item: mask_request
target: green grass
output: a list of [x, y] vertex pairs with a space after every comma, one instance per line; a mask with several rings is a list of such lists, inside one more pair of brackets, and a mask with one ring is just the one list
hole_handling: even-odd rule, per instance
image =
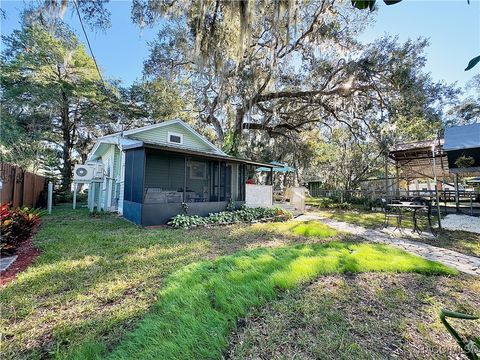
[[[363, 271], [417, 271], [427, 273], [455, 273], [451, 269], [378, 245], [328, 243], [331, 239], [342, 240], [342, 235], [317, 222], [300, 223], [295, 221], [251, 226], [242, 225], [191, 230], [155, 229], [142, 229], [113, 215], [90, 217], [84, 209], [73, 211], [65, 207], [57, 207], [51, 216], [47, 216], [33, 242], [42, 250], [40, 257], [13, 282], [0, 290], [2, 339], [2, 357], [7, 359], [68, 358], [93, 358], [99, 354], [104, 355], [113, 349], [112, 357], [143, 350], [151, 356], [165, 350], [167, 354], [176, 354], [182, 347], [182, 354], [219, 354], [226, 345], [228, 332], [239, 316], [277, 296], [278, 291], [328, 272]], [[156, 334], [164, 333], [177, 335], [159, 339]], [[272, 249], [244, 250], [272, 245]], [[202, 351], [193, 341], [206, 344]], [[291, 246], [307, 241], [309, 245]], [[145, 340], [145, 346], [135, 347]], [[328, 242], [320, 247], [319, 242]]]
[[[16, 280], [0, 290], [2, 313], [0, 321], [3, 337], [0, 345], [3, 357], [12, 359], [62, 357], [72, 349], [96, 339], [101, 339], [108, 347], [112, 346], [142, 318], [153, 306], [166, 276], [176, 270], [191, 263], [233, 253], [239, 250], [272, 244], [276, 246], [305, 241], [329, 241], [319, 233], [314, 237], [305, 238], [287, 231], [283, 233], [266, 228], [259, 232], [257, 227], [242, 225], [191, 230], [176, 230], [168, 228], [152, 229], [143, 229], [117, 217], [109, 214], [90, 217], [85, 209], [72, 210], [64, 205], [55, 208], [52, 215], [45, 217], [39, 233], [35, 236], [34, 243], [43, 251], [34, 264], [18, 276]], [[275, 224], [261, 224], [287, 227], [298, 224], [288, 222]], [[329, 236], [326, 230], [323, 235]]]
[[372, 229], [379, 228], [384, 225], [384, 214], [380, 212], [370, 212], [358, 210], [322, 210], [318, 212], [320, 212], [322, 216], [335, 220], [349, 223]]
[[[160, 293], [158, 300], [154, 308], [124, 340], [105, 358], [112, 359], [129, 359], [133, 358], [150, 359], [219, 359], [229, 344], [229, 333], [235, 328], [237, 320], [248, 313], [252, 308], [261, 306], [276, 297], [278, 291], [291, 289], [304, 282], [325, 274], [371, 272], [413, 272], [425, 274], [458, 274], [455, 270], [387, 246], [376, 244], [354, 244], [333, 242], [328, 244], [314, 244], [244, 251], [212, 261], [206, 261], [187, 266], [170, 276]], [[100, 343], [91, 343], [77, 351], [74, 357], [85, 359], [100, 355], [92, 353], [92, 349], [105, 349]]]
[[305, 237], [324, 238], [328, 238], [340, 235], [342, 234], [340, 232], [318, 221], [307, 221], [305, 222], [293, 220], [292, 221], [284, 222], [260, 223], [252, 225], [248, 231], [260, 233], [270, 233], [294, 235]]
[[[456, 251], [465, 254], [480, 257], [480, 234], [462, 231], [453, 231], [442, 229], [435, 238], [423, 237], [419, 239], [412, 236], [411, 240], [424, 242], [434, 246], [441, 247]], [[384, 225], [384, 214], [380, 212], [372, 212], [357, 210], [319, 210], [318, 212], [324, 217], [357, 225], [367, 228], [374, 229], [382, 228]], [[412, 217], [406, 214], [402, 220], [402, 228], [406, 230], [406, 237], [413, 226]], [[428, 229], [427, 221], [424, 217], [419, 220], [419, 226], [423, 229]], [[437, 217], [433, 217], [432, 220], [433, 225], [436, 226]], [[390, 220], [390, 226], [395, 226], [394, 220]]]
[[[480, 281], [474, 277], [462, 275], [454, 277], [444, 276], [433, 277], [409, 273], [398, 274], [388, 273], [365, 273], [348, 275], [327, 275], [309, 284], [283, 294], [280, 299], [257, 311], [249, 313], [242, 321], [242, 326], [232, 336], [227, 358], [234, 359], [304, 359], [346, 360], [353, 359], [416, 359], [463, 358], [460, 354], [461, 350], [440, 322], [438, 314], [442, 307], [473, 314], [478, 313], [480, 306], [478, 295], [480, 288]], [[454, 326], [463, 337], [480, 338], [480, 328], [477, 321], [456, 321]]]

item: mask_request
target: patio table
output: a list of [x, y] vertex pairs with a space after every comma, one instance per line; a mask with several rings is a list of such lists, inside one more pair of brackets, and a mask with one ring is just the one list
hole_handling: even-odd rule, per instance
[[[417, 215], [417, 211], [421, 209], [425, 209], [428, 210], [428, 205], [417, 204], [410, 202], [403, 202], [399, 203], [387, 204], [387, 206], [392, 208], [396, 208], [401, 212], [402, 209], [413, 210], [412, 215], [413, 227], [412, 231], [413, 233], [417, 233], [420, 235], [422, 232], [421, 228], [418, 226]], [[428, 212], [428, 221], [430, 229], [431, 230], [432, 229], [430, 212]]]

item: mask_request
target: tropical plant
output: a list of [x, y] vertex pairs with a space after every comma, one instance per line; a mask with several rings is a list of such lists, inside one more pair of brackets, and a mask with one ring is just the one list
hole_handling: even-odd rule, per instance
[[0, 212], [1, 222], [0, 226], [1, 234], [1, 239], [0, 248], [3, 254], [10, 254], [14, 252], [21, 242], [28, 239], [32, 234], [35, 228], [40, 222], [40, 218], [45, 213], [40, 210], [26, 207], [13, 209], [7, 204], [0, 205]]

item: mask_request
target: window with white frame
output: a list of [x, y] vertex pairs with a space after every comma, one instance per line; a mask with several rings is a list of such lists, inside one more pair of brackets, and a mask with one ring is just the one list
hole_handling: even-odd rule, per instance
[[172, 132], [168, 132], [168, 135], [167, 140], [169, 143], [178, 144], [183, 144], [183, 134]]

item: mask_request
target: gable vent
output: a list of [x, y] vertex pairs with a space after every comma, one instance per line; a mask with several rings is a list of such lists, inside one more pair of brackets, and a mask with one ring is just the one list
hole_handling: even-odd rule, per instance
[[183, 144], [183, 135], [181, 134], [169, 132], [168, 135], [168, 142], [170, 143], [179, 144]]

